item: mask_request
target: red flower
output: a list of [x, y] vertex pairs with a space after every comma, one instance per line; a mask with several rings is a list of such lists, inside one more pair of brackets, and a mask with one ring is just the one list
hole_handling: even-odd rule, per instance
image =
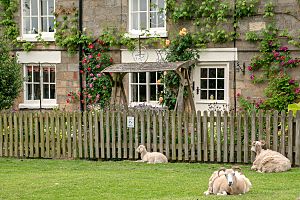
[[80, 70], [80, 73], [83, 74], [85, 72], [82, 70]]
[[93, 49], [94, 47], [94, 45], [93, 44], [89, 44], [88, 47], [89, 49]]
[[68, 105], [70, 103], [70, 99], [67, 99], [66, 102]]
[[248, 71], [252, 71], [254, 69], [250, 66], [248, 66]]
[[98, 52], [97, 57], [100, 57], [102, 55], [99, 53]]
[[110, 59], [111, 64], [113, 61], [112, 56]]
[[91, 68], [89, 67], [86, 69], [89, 71], [91, 71]]

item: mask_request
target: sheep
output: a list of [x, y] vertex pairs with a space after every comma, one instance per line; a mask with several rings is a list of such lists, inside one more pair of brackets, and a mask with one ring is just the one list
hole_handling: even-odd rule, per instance
[[240, 172], [235, 169], [237, 168], [225, 169], [224, 167], [213, 173], [209, 180], [209, 183], [208, 190], [203, 193], [206, 195], [214, 194], [219, 195], [235, 195], [239, 194], [240, 195], [245, 193], [249, 191], [252, 186], [252, 185], [249, 179], [244, 175]]
[[161, 153], [159, 152], [147, 152], [146, 147], [143, 145], [139, 145], [139, 147], [135, 150], [139, 153], [141, 153], [141, 159], [143, 159], [137, 162], [145, 162], [154, 164], [157, 163], [167, 163], [168, 161], [167, 157]]
[[256, 157], [250, 170], [254, 170], [262, 173], [275, 172], [283, 172], [288, 170], [291, 168], [291, 164], [290, 160], [278, 152], [270, 150], [270, 149], [265, 150], [264, 151], [263, 146], [265, 146], [265, 141], [262, 140], [258, 141], [253, 141], [252, 144], [251, 151], [255, 152], [256, 153]]

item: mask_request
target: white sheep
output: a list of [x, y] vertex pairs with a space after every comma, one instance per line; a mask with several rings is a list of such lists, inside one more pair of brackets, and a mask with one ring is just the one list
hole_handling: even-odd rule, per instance
[[289, 170], [291, 168], [291, 164], [290, 160], [278, 152], [270, 150], [271, 149], [264, 150], [263, 147], [265, 145], [265, 141], [261, 140], [262, 141], [253, 141], [252, 144], [251, 151], [255, 152], [256, 153], [256, 157], [251, 168], [251, 169], [262, 173], [269, 172], [281, 172]]
[[135, 150], [139, 153], [141, 153], [141, 159], [143, 159], [137, 162], [141, 162], [154, 163], [152, 164], [159, 163], [167, 163], [168, 161], [167, 157], [161, 153], [159, 152], [147, 152], [146, 147], [143, 145], [141, 145]]
[[243, 194], [249, 191], [252, 186], [252, 185], [249, 179], [244, 175], [240, 172], [238, 171], [234, 168], [228, 169], [222, 168], [213, 173], [209, 180], [208, 188], [209, 189], [203, 193], [206, 195], [214, 194], [219, 195], [232, 195]]

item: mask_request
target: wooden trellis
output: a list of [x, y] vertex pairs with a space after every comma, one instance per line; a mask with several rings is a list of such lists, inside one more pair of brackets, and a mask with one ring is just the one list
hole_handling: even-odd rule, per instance
[[[128, 73], [135, 72], [145, 72], [168, 71], [175, 71], [180, 77], [180, 83], [179, 90], [176, 103], [175, 110], [181, 112], [187, 110], [195, 112], [195, 107], [192, 92], [191, 86], [191, 82], [188, 70], [193, 65], [198, 61], [195, 60], [188, 60], [190, 61], [170, 62], [157, 62], [135, 63], [129, 63], [115, 64], [103, 70], [102, 72], [108, 74], [111, 78], [112, 84], [113, 84], [111, 100], [111, 105], [122, 105], [127, 107], [128, 105], [126, 94], [124, 89], [123, 80], [124, 76]], [[184, 91], [186, 87], [188, 95], [185, 99], [184, 97]]]

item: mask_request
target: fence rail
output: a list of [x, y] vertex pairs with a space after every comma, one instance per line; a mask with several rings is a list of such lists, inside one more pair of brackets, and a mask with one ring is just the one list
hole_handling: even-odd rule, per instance
[[[0, 149], [0, 157], [37, 158], [60, 158], [109, 159], [136, 159], [140, 158], [135, 150], [139, 144], [144, 144], [148, 151], [161, 151], [172, 161], [242, 163], [251, 163], [256, 155], [250, 151], [251, 142], [260, 139], [265, 139], [267, 148], [278, 151], [288, 157], [294, 165], [300, 166], [300, 112], [294, 117], [292, 113], [278, 112], [241, 113], [225, 112], [217, 112], [177, 113], [170, 111], [133, 111], [129, 112], [111, 111], [87, 112], [35, 112], [24, 111], [11, 113], [0, 113]], [[134, 117], [133, 128], [128, 128], [127, 116]]]

